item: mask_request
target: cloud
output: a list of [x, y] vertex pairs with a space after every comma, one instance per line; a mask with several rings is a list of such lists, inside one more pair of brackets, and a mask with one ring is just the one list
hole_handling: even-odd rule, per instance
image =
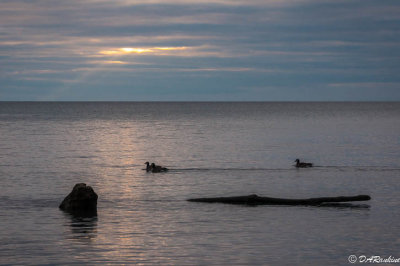
[[[193, 1], [185, 0], [151, 0], [147, 1], [127, 0], [105, 1], [101, 0], [61, 1], [35, 0], [5, 0], [0, 2], [0, 81], [3, 87], [19, 87], [24, 91], [39, 84], [47, 92], [68, 83], [68, 93], [75, 93], [83, 86], [94, 84], [91, 79], [99, 81], [105, 86], [114, 87], [115, 79], [107, 80], [108, 72], [119, 77], [118, 85], [123, 87], [133, 83], [132, 88], [166, 86], [162, 80], [148, 78], [156, 74], [167, 80], [181, 79], [185, 76], [185, 83], [173, 82], [177, 87], [169, 87], [170, 94], [187, 89], [181, 86], [194, 86], [195, 81], [204, 86], [214, 86], [216, 81], [221, 91], [246, 87], [246, 82], [258, 88], [267, 88], [271, 84], [291, 96], [295, 95], [290, 87], [302, 86], [315, 88], [314, 93], [325, 99], [324, 94], [333, 95], [328, 90], [336, 87], [331, 84], [368, 84], [367, 89], [374, 90], [383, 82], [397, 85], [400, 68], [400, 5], [399, 1], [345, 0], [309, 0], [289, 1], [256, 0], [252, 1], [236, 0]], [[393, 92], [394, 85], [382, 91], [389, 100]], [[19, 82], [28, 79], [37, 83]], [[208, 90], [209, 96], [213, 100], [212, 91]], [[268, 94], [261, 93], [266, 101]], [[187, 77], [191, 77], [192, 81], [186, 81]]]

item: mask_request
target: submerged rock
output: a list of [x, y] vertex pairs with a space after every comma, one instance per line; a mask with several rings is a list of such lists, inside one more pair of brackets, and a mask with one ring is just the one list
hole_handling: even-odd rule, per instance
[[94, 191], [92, 187], [88, 186], [84, 183], [77, 183], [74, 187], [71, 193], [68, 194], [59, 206], [60, 209], [71, 213], [92, 214], [90, 215], [96, 214], [97, 210], [97, 203], [98, 195]]

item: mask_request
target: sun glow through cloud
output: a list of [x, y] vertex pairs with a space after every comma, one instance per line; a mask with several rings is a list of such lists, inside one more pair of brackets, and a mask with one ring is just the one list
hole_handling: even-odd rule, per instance
[[114, 55], [119, 56], [117, 55], [132, 54], [157, 54], [157, 52], [162, 51], [172, 51], [185, 50], [188, 48], [186, 47], [160, 47], [142, 48], [126, 47], [122, 47], [124, 48], [120, 48], [109, 50], [103, 50], [99, 52], [100, 54], [107, 55]]
[[119, 61], [104, 61], [105, 64], [129, 64], [127, 62]]

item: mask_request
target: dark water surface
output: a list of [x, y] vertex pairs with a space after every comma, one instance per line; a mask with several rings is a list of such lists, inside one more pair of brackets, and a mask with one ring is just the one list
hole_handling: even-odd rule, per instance
[[[400, 258], [400, 103], [12, 103], [0, 102], [0, 264], [82, 264], [239, 265], [286, 265], [303, 264], [326, 265], [347, 265], [349, 254]], [[265, 206], [251, 207], [186, 202], [187, 198], [244, 195], [249, 194], [291, 198], [369, 194], [373, 199], [358, 208]], [[90, 218], [73, 217], [59, 210], [58, 205], [79, 181], [91, 185], [99, 195], [98, 216]], [[145, 161], [155, 162], [170, 167], [169, 173], [153, 174], [143, 171]], [[316, 167], [311, 169], [295, 169], [293, 165], [296, 158], [315, 163]]]

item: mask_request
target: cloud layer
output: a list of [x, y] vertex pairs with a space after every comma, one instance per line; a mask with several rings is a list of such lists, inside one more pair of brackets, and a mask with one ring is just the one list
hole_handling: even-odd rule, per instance
[[0, 6], [0, 100], [226, 100], [303, 101], [326, 100], [400, 100], [400, 4], [397, 0], [387, 1], [358, 0], [353, 1], [333, 0], [262, 1], [224, 0], [207, 1], [151, 0], [146, 1], [126, 0], [107, 1], [99, 0], [61, 1], [39, 0], [2, 0]]

